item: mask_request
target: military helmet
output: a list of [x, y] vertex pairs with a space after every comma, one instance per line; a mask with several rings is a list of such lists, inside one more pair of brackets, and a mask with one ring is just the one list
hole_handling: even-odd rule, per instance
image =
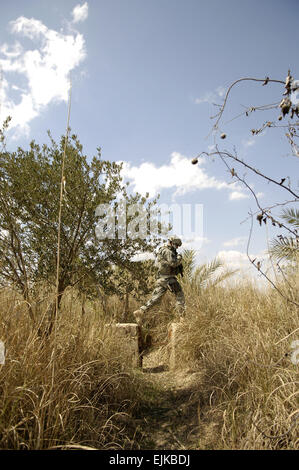
[[181, 239], [176, 236], [172, 236], [168, 238], [168, 241], [177, 246], [181, 246], [182, 244], [182, 243]]

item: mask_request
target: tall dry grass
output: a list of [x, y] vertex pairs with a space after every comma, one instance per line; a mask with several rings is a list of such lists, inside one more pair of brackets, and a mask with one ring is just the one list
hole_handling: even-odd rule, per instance
[[292, 363], [292, 342], [299, 338], [298, 309], [292, 304], [288, 303], [273, 289], [262, 291], [248, 283], [230, 288], [212, 287], [202, 290], [201, 295], [190, 297], [187, 321], [181, 336], [181, 366], [188, 366], [204, 372], [204, 380], [199, 384], [200, 410], [200, 434], [198, 448], [223, 449], [298, 449], [299, 410], [298, 405], [299, 381], [298, 372], [299, 364]]
[[[124, 305], [115, 298], [108, 298], [105, 304], [110, 316], [106, 316], [102, 307], [103, 300], [86, 301], [84, 311], [76, 291], [69, 290], [65, 295], [57, 322], [56, 349], [56, 373], [52, 382], [53, 343], [51, 337], [39, 337], [36, 326], [32, 327], [25, 305], [14, 291], [3, 290], [0, 294], [0, 338], [6, 345], [6, 361], [0, 368], [0, 449], [46, 449], [53, 448], [142, 449], [142, 436], [138, 435], [138, 424], [133, 420], [140, 407], [155, 407], [155, 391], [150, 389], [149, 377], [132, 369], [114, 339], [105, 333], [104, 324], [112, 320], [120, 321]], [[288, 303], [273, 289], [262, 291], [248, 283], [232, 287], [210, 286], [195, 292], [185, 286], [187, 313], [180, 340], [180, 367], [200, 372], [197, 393], [192, 395], [198, 397], [198, 449], [298, 449], [298, 365], [291, 363], [292, 341], [299, 339], [298, 311], [295, 305]], [[153, 336], [153, 348], [161, 348], [161, 357], [166, 358], [168, 325], [174, 320], [174, 299], [168, 292], [159, 307], [148, 312], [144, 330]], [[36, 313], [39, 318], [46, 311], [46, 300]], [[135, 300], [130, 298], [130, 311], [138, 308]]]
[[[277, 284], [284, 298], [273, 287], [262, 289], [248, 280], [226, 286], [207, 284], [205, 288], [195, 289], [187, 279], [182, 281], [187, 303], [186, 319], [180, 331], [177, 348], [177, 366], [193, 372], [200, 372], [197, 392], [192, 391], [192, 398], [198, 397], [198, 418], [199, 432], [198, 449], [298, 449], [299, 409], [298, 403], [299, 387], [299, 363], [295, 365], [294, 360], [299, 354], [295, 355], [291, 344], [299, 338], [298, 307], [285, 299], [299, 303], [299, 272], [295, 270], [290, 278]], [[167, 293], [157, 310], [147, 314], [147, 322], [145, 326], [154, 336], [156, 345], [161, 347], [161, 357], [167, 357], [167, 333], [170, 323], [176, 320], [174, 313], [174, 299]]]
[[113, 339], [103, 327], [107, 320], [95, 305], [86, 304], [84, 316], [75, 292], [69, 291], [64, 297], [61, 312], [57, 320], [55, 377], [53, 382], [52, 367], [54, 346], [53, 337], [39, 336], [37, 325], [33, 328], [24, 304], [14, 290], [3, 290], [0, 294], [0, 339], [4, 342], [6, 350], [5, 364], [0, 366], [0, 449], [42, 449], [65, 448], [126, 449], [133, 447], [136, 429], [131, 422], [131, 416], [142, 387], [142, 382], [126, 362], [122, 352], [118, 350]]

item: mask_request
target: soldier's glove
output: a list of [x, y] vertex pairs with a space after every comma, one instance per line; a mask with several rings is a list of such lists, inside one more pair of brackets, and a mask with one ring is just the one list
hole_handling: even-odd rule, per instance
[[177, 260], [180, 261], [182, 260], [182, 255], [180, 254], [177, 255]]

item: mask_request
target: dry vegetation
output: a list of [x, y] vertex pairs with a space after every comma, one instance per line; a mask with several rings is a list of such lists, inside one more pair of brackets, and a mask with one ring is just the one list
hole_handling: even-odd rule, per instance
[[298, 427], [296, 421], [298, 414], [298, 365], [293, 364], [290, 359], [291, 354], [290, 343], [298, 337], [298, 312], [295, 307], [289, 306], [272, 290], [263, 294], [249, 285], [228, 290], [217, 287], [206, 290], [200, 298], [194, 299], [194, 303], [189, 312], [190, 322], [182, 338], [182, 360], [204, 371], [205, 378], [200, 386], [203, 418], [199, 442], [199, 448], [228, 449], [294, 449], [298, 444]]
[[[107, 319], [102, 312], [100, 301], [86, 302], [83, 313], [75, 292], [70, 290], [65, 295], [57, 327], [55, 368], [53, 373], [53, 334], [50, 338], [38, 336], [37, 327], [32, 327], [25, 305], [13, 291], [6, 289], [1, 292], [0, 336], [6, 347], [6, 361], [0, 368], [0, 449], [92, 448], [103, 449], [134, 449], [143, 447], [137, 419], [141, 408], [153, 409], [155, 405], [155, 388], [147, 375], [131, 369], [112, 338], [105, 333], [104, 325]], [[211, 286], [194, 293], [185, 285], [187, 297], [187, 320], [183, 329], [180, 361], [182, 368], [201, 372], [196, 395], [198, 401], [198, 449], [298, 449], [298, 365], [292, 364], [290, 344], [298, 338], [298, 312], [295, 305], [289, 304], [274, 290], [259, 291], [250, 284], [231, 288]], [[153, 348], [166, 352], [167, 326], [173, 320], [171, 296], [167, 293], [159, 309], [148, 315], [144, 331], [150, 331], [153, 337]], [[122, 304], [111, 298], [108, 303], [115, 319], [122, 314]], [[131, 300], [130, 310], [137, 306]], [[46, 307], [45, 303], [41, 308], [41, 313]]]
[[132, 411], [139, 397], [140, 379], [128, 367], [113, 341], [104, 330], [104, 319], [98, 312], [96, 307], [87, 306], [82, 316], [81, 304], [77, 302], [75, 293], [69, 291], [65, 296], [60, 317], [57, 327], [55, 372], [53, 378], [53, 335], [49, 338], [39, 336], [37, 327], [32, 329], [24, 303], [11, 290], [2, 290], [1, 295], [1, 303], [0, 336], [6, 347], [6, 363], [0, 367], [0, 400], [1, 404], [0, 427], [0, 449], [46, 449], [58, 447], [70, 448], [94, 447], [100, 449], [130, 448], [132, 437], [129, 432], [124, 432], [123, 422]]

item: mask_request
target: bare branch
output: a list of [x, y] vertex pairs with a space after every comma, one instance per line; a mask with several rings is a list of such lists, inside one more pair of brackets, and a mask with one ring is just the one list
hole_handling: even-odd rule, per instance
[[[225, 96], [223, 105], [221, 107], [219, 113], [218, 113], [214, 116], [211, 118], [216, 118], [218, 115], [216, 122], [213, 127], [214, 130], [218, 129], [218, 125], [221, 118], [223, 114], [228, 98], [230, 92], [235, 85], [241, 82], [246, 81], [263, 82], [264, 84], [266, 80], [265, 78], [261, 79], [245, 77], [240, 79], [239, 79], [232, 83], [228, 89]], [[286, 82], [280, 80], [270, 79], [267, 77], [268, 78], [267, 83], [271, 82], [274, 83], [279, 83], [284, 85], [285, 83]]]
[[220, 151], [216, 145], [217, 151], [218, 152], [213, 152], [209, 153], [205, 152], [202, 152], [199, 156], [204, 154], [208, 156], [219, 155], [219, 156], [224, 155], [235, 160], [237, 162], [241, 164], [248, 169], [270, 182], [288, 191], [293, 196], [297, 199], [299, 198], [299, 195], [297, 194], [288, 187], [285, 185], [262, 173], [236, 156], [226, 151]]
[[290, 303], [294, 304], [295, 306], [299, 307], [299, 304], [293, 300], [283, 294], [281, 291], [266, 274], [262, 271], [258, 262], [255, 264], [256, 259], [252, 260], [252, 259], [249, 254], [249, 248], [252, 235], [253, 223], [253, 217], [251, 220], [251, 225], [248, 239], [246, 253], [248, 258], [250, 262], [267, 280], [282, 297]]

